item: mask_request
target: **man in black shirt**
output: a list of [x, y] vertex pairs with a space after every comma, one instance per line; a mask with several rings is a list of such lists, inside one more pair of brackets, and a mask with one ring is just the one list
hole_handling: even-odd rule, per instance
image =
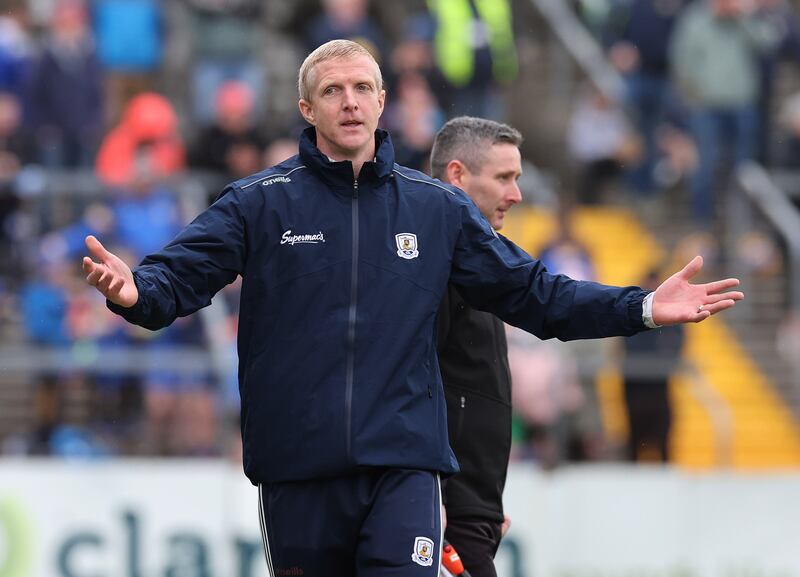
[[[511, 384], [507, 356], [507, 345], [503, 322], [493, 315], [471, 308], [451, 283], [442, 302], [438, 318], [438, 352], [448, 409], [448, 426], [451, 446], [457, 457], [461, 471], [445, 483], [443, 494], [447, 517], [445, 537], [455, 547], [472, 577], [497, 577], [493, 562], [503, 531], [504, 517], [502, 500], [511, 443]], [[434, 177], [459, 187], [469, 195], [495, 230], [501, 229], [506, 212], [522, 198], [517, 182], [521, 174], [520, 133], [512, 127], [489, 120], [470, 117], [458, 117], [449, 121], [437, 134], [431, 156], [431, 172]]]

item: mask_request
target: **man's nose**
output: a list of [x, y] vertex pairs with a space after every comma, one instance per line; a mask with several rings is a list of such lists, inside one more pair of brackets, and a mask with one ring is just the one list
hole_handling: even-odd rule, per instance
[[352, 88], [346, 88], [343, 92], [343, 99], [342, 104], [344, 109], [358, 109], [358, 102], [356, 96], [355, 90]]
[[517, 182], [515, 181], [512, 185], [507, 198], [510, 202], [514, 204], [519, 203], [522, 199], [522, 195], [521, 191]]

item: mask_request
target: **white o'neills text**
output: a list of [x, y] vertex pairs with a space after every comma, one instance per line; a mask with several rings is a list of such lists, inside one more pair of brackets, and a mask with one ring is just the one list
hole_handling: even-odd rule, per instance
[[293, 235], [291, 230], [288, 230], [283, 233], [280, 244], [288, 244], [293, 245], [297, 243], [309, 243], [313, 244], [318, 243], [324, 243], [325, 241], [323, 232], [321, 231], [315, 234], [303, 234]]
[[292, 182], [290, 178], [283, 176], [275, 176], [266, 179], [260, 183], [264, 186], [268, 186], [277, 183], [290, 183]]

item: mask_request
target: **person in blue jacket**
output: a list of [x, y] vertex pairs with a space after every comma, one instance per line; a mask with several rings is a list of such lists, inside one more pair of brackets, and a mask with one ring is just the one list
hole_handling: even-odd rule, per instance
[[699, 257], [651, 293], [636, 287], [617, 288], [551, 274], [538, 262], [495, 231], [463, 191], [395, 164], [390, 136], [377, 128], [385, 97], [380, 69], [370, 54], [355, 42], [336, 40], [320, 46], [307, 57], [299, 71], [300, 112], [310, 125], [301, 136], [298, 156], [227, 186], [219, 198], [160, 251], [146, 257], [134, 271], [91, 236], [85, 240], [91, 256], [82, 259], [87, 281], [107, 297], [110, 308], [132, 323], [156, 330], [209, 304], [214, 294], [241, 274], [242, 282], [238, 341], [244, 472], [259, 491], [262, 532], [270, 574], [335, 577], [436, 576], [442, 543], [440, 477], [457, 473], [458, 467], [448, 443], [446, 409], [434, 340], [437, 311], [449, 281], [458, 287], [467, 302], [543, 338], [575, 339], [634, 334], [650, 326], [702, 320], [744, 298], [741, 292], [723, 292], [739, 283], [735, 278], [696, 286], [688, 282], [703, 264]]

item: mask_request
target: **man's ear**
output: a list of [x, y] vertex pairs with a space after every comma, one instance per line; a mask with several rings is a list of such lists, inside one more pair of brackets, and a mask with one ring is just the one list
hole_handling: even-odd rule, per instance
[[378, 95], [379, 109], [379, 117], [381, 116], [384, 110], [386, 94], [386, 90], [381, 90]]
[[313, 107], [310, 102], [300, 98], [298, 104], [301, 114], [308, 123], [315, 126]]
[[467, 170], [464, 164], [460, 160], [452, 159], [447, 165], [445, 171], [445, 175], [449, 183], [463, 189], [463, 181]]

